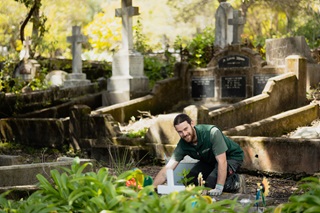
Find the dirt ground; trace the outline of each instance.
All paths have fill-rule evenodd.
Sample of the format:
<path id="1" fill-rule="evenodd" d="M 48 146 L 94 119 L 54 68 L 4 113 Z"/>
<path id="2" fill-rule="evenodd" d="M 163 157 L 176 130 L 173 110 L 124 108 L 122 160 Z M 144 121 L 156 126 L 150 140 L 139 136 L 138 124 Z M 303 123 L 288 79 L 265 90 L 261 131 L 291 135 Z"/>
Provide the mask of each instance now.
<path id="1" fill-rule="evenodd" d="M 298 182 L 297 177 L 266 177 L 269 183 L 269 195 L 267 196 L 267 200 L 270 205 L 276 205 L 287 202 L 289 197 L 293 194 L 298 192 Z M 255 197 L 257 189 L 257 184 L 262 182 L 263 178 L 263 176 L 262 175 L 258 175 L 248 174 L 242 173 L 245 177 L 246 183 L 246 194 L 250 195 L 250 197 Z M 159 170 L 161 169 L 161 166 L 144 166 L 139 168 L 147 174 L 154 178 Z"/>

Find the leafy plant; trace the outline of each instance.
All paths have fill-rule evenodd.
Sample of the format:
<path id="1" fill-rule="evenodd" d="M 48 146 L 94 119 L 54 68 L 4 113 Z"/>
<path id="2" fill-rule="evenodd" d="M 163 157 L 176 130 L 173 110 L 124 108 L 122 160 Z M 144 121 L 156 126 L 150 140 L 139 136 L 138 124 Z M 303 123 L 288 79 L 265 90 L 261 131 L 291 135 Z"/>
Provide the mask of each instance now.
<path id="1" fill-rule="evenodd" d="M 128 132 L 127 134 L 126 132 L 126 136 L 130 138 L 144 138 L 144 137 L 146 134 L 148 130 L 148 128 L 146 127 L 142 129 L 140 129 L 136 131 L 133 130 Z"/>
<path id="2" fill-rule="evenodd" d="M 204 32 L 199 33 L 190 41 L 189 41 L 178 36 L 175 42 L 175 49 L 187 50 L 188 54 L 188 61 L 192 66 L 197 67 L 206 67 L 206 66 L 209 62 L 211 60 L 212 54 L 209 53 L 213 51 L 214 37 L 214 32 L 213 28 L 209 27 L 207 27 L 202 31 Z"/>
<path id="3" fill-rule="evenodd" d="M 276 213 L 295 212 L 302 212 L 306 213 L 313 212 L 320 212 L 320 178 L 318 177 L 309 177 L 301 180 L 299 185 L 300 193 L 305 192 L 303 194 L 299 194 L 293 195 L 289 198 L 289 202 L 278 206 L 272 211 Z"/>
<path id="4" fill-rule="evenodd" d="M 217 202 L 210 202 L 204 197 L 201 194 L 203 187 L 195 187 L 189 190 L 182 191 L 159 196 L 154 190 L 152 185 L 146 186 L 138 190 L 130 184 L 127 186 L 129 180 L 137 183 L 139 180 L 132 181 L 131 178 L 141 174 L 140 170 L 130 170 L 116 176 L 110 174 L 108 168 L 102 168 L 95 172 L 84 172 L 85 167 L 92 165 L 90 163 L 80 164 L 79 158 L 75 158 L 71 168 L 61 168 L 61 170 L 54 169 L 50 171 L 50 179 L 46 179 L 43 175 L 37 174 L 39 190 L 35 192 L 25 200 L 15 201 L 8 201 L 5 197 L 9 192 L 3 193 L 0 197 L 0 212 L 72 212 L 126 212 L 130 213 L 141 212 L 147 213 L 158 212 L 167 212 L 171 213 L 180 212 L 210 212 L 214 211 L 221 212 L 248 212 L 235 200 L 225 200 Z"/>
<path id="5" fill-rule="evenodd" d="M 178 182 L 179 183 L 184 184 L 182 185 L 187 186 L 190 181 L 193 180 L 194 177 L 189 177 L 189 178 L 187 177 L 190 172 L 190 169 L 188 169 L 188 170 L 184 168 L 181 173 L 178 173 L 178 175 L 182 177 Z"/>

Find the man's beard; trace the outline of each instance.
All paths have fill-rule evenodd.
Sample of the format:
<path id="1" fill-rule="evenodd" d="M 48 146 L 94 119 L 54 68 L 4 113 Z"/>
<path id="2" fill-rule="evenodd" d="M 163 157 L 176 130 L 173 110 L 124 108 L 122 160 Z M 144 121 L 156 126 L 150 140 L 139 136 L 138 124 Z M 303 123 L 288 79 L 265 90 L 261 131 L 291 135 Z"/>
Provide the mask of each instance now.
<path id="1" fill-rule="evenodd" d="M 189 132 L 191 133 L 187 135 L 183 138 L 186 142 L 190 143 L 193 143 L 195 138 L 195 134 L 196 134 L 194 127 L 193 129 L 191 125 L 189 126 L 191 126 L 191 130 L 193 131 Z"/>

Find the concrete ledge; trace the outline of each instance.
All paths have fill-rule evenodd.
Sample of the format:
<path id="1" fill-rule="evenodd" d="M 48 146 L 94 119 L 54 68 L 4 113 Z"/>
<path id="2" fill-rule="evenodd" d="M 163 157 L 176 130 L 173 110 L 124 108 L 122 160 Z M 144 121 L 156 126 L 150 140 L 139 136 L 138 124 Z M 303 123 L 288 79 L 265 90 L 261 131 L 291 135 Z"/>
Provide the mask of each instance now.
<path id="1" fill-rule="evenodd" d="M 20 156 L 3 155 L 0 155 L 0 166 L 9 166 L 13 165 L 22 164 L 23 158 Z"/>
<path id="2" fill-rule="evenodd" d="M 240 125 L 230 129 L 224 131 L 225 134 L 231 136 L 258 136 L 275 137 L 283 135 L 294 130 L 299 126 L 305 126 L 310 124 L 319 117 L 319 106 L 316 104 L 312 104 L 292 110 L 284 112 L 256 122 L 250 124 Z"/>
<path id="3" fill-rule="evenodd" d="M 69 168 L 73 162 L 70 158 L 70 160 L 65 161 L 45 163 L 29 164 L 25 164 L 9 166 L 4 166 L 0 167 L 0 187 L 20 186 L 35 185 L 39 182 L 36 177 L 37 174 L 41 174 L 47 178 L 51 177 L 50 176 L 50 170 L 56 169 L 61 170 L 62 167 L 66 167 Z M 86 167 L 85 171 L 94 171 L 95 167 L 95 161 L 90 159 L 80 159 L 80 164 L 88 163 L 92 163 L 94 167 Z"/>
<path id="4" fill-rule="evenodd" d="M 275 138 L 265 137 L 255 137 L 233 136 L 232 139 L 240 144 L 245 154 L 244 162 L 242 168 L 251 171 L 262 171 L 265 173 L 292 174 L 301 174 L 312 175 L 320 171 L 320 139 L 296 139 L 276 137 Z"/>

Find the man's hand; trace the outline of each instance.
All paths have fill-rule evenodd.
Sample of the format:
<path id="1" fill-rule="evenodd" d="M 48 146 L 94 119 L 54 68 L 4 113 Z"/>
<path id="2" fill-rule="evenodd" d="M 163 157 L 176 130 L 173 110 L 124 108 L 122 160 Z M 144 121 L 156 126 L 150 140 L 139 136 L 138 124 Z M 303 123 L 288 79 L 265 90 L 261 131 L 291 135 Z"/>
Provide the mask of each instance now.
<path id="1" fill-rule="evenodd" d="M 221 195 L 223 190 L 224 186 L 220 184 L 216 184 L 216 187 L 215 188 L 210 190 L 209 192 L 208 190 L 208 194 L 212 196 L 217 196 Z"/>

